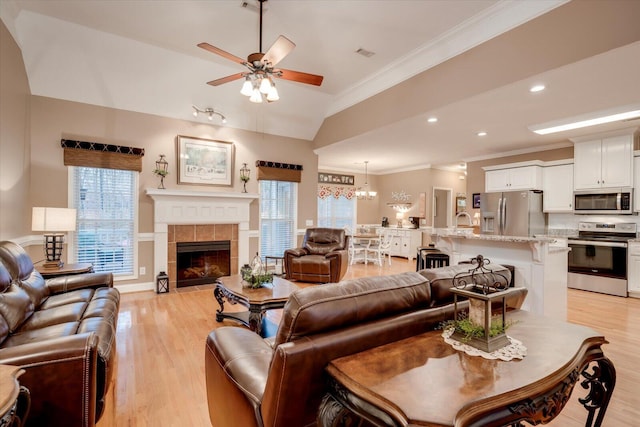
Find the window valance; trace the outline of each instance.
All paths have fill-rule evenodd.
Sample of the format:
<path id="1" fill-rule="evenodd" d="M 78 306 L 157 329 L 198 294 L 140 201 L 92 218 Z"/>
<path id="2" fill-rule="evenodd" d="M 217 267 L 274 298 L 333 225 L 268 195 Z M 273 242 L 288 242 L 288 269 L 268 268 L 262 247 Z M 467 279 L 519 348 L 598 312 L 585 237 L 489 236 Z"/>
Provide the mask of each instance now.
<path id="1" fill-rule="evenodd" d="M 142 172 L 142 158 L 144 155 L 144 149 L 110 144 L 62 139 L 60 144 L 64 150 L 64 165 L 126 170 Z"/>
<path id="2" fill-rule="evenodd" d="M 325 199 L 332 196 L 337 199 L 341 197 L 344 197 L 349 200 L 356 196 L 356 191 L 355 187 L 345 186 L 318 185 L 318 197 L 321 199 Z"/>
<path id="3" fill-rule="evenodd" d="M 303 169 L 302 165 L 291 164 L 276 162 L 259 160 L 256 161 L 257 175 L 257 180 L 269 180 L 295 182 L 301 182 L 301 173 Z"/>

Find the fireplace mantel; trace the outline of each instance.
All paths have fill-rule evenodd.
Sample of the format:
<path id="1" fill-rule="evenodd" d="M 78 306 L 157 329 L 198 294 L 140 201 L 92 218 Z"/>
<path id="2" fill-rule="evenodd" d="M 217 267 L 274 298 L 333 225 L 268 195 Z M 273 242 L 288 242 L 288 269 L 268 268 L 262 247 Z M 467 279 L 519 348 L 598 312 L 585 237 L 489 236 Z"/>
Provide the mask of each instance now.
<path id="1" fill-rule="evenodd" d="M 250 203 L 259 198 L 258 194 L 246 193 L 195 191 L 188 191 L 169 189 L 146 189 L 146 194 L 154 200 L 154 271 L 156 275 L 161 271 L 167 271 L 168 255 L 167 237 L 169 224 L 238 224 L 238 266 L 249 262 L 249 235 Z"/>

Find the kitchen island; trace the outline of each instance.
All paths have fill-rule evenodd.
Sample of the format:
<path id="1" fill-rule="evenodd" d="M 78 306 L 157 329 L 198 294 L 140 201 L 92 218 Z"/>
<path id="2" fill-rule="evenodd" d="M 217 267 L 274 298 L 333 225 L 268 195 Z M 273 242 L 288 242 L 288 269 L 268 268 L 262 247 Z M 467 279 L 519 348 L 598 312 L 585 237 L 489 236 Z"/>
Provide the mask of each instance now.
<path id="1" fill-rule="evenodd" d="M 548 316 L 563 321 L 567 319 L 567 258 L 568 248 L 566 239 L 559 239 L 551 237 L 527 237 L 487 235 L 445 231 L 437 231 L 433 237 L 436 247 L 449 255 L 451 264 L 457 264 L 462 261 L 466 261 L 480 254 L 489 259 L 493 263 L 511 265 L 515 267 L 514 278 L 515 286 L 525 286 L 528 290 L 528 294 L 522 308 L 537 314 Z"/>

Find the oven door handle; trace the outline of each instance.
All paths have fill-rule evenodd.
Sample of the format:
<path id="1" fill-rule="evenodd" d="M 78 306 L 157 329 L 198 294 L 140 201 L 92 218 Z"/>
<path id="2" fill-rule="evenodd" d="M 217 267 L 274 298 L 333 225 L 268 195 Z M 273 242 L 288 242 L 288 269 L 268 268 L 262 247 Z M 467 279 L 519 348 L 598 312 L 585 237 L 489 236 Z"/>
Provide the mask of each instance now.
<path id="1" fill-rule="evenodd" d="M 626 249 L 627 245 L 626 243 L 616 242 L 605 242 L 585 240 L 569 240 L 567 245 L 571 246 L 572 244 L 579 245 L 601 246 L 606 247 L 622 247 Z"/>

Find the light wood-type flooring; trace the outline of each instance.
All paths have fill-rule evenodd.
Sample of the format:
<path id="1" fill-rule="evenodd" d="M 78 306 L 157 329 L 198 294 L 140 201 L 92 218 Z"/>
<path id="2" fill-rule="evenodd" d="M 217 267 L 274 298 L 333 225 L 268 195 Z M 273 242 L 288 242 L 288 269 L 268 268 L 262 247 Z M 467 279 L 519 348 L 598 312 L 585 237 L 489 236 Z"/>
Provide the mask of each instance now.
<path id="1" fill-rule="evenodd" d="M 222 325 L 236 325 L 233 321 L 215 322 L 216 302 L 210 285 L 160 295 L 150 292 L 122 294 L 117 335 L 117 363 L 114 383 L 109 391 L 107 408 L 97 427 L 124 426 L 210 426 L 205 390 L 204 359 L 205 338 L 210 331 Z M 589 326 L 602 333 L 610 343 L 604 346 L 604 352 L 613 362 L 617 371 L 617 382 L 603 427 L 640 426 L 640 299 L 624 298 L 568 289 L 569 321 Z M 577 397 L 584 397 L 585 392 L 578 383 L 564 411 L 549 425 L 556 427 L 584 426 L 587 412 L 577 401 Z M 391 274 L 404 271 L 415 271 L 415 263 L 401 258 L 393 258 L 392 266 L 356 265 L 350 267 L 346 278 Z M 269 311 L 269 318 L 277 322 L 280 310 Z"/>

